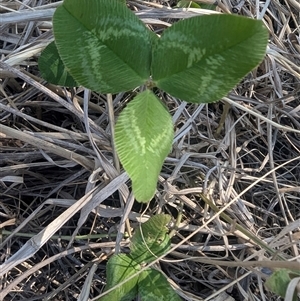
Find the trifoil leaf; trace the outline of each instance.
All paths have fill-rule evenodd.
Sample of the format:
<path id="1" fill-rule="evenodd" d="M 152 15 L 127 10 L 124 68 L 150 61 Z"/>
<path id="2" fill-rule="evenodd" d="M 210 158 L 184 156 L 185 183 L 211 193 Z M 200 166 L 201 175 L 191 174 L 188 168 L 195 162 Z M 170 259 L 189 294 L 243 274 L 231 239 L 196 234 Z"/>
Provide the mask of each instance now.
<path id="1" fill-rule="evenodd" d="M 227 94 L 242 78 L 261 62 L 265 54 L 268 36 L 267 30 L 263 25 L 262 21 L 250 19 L 244 17 L 224 14 L 213 14 L 186 19 L 178 22 L 164 31 L 161 37 L 155 44 L 153 49 L 152 70 L 153 81 L 159 88 L 176 97 L 189 102 L 200 103 L 206 103 L 216 101 Z"/>
<path id="2" fill-rule="evenodd" d="M 155 37 L 145 26 L 122 2 L 114 0 L 90 0 L 83 3 L 82 0 L 65 0 L 62 5 L 56 9 L 53 19 L 54 35 L 59 54 L 68 70 L 73 77 L 79 84 L 96 91 L 103 93 L 115 93 L 130 90 L 145 83 L 148 79 L 150 75 L 151 53 L 151 45 L 152 41 Z"/>
<path id="3" fill-rule="evenodd" d="M 106 291 L 133 275 L 140 270 L 140 266 L 133 260 L 125 254 L 119 254 L 117 255 L 113 255 L 109 260 L 106 266 L 107 276 L 107 284 L 104 291 Z M 97 301 L 111 301 L 115 300 L 122 301 L 130 301 L 135 298 L 138 292 L 137 287 L 137 283 L 139 275 L 126 282 L 122 285 L 116 288 L 104 296 Z"/>
<path id="4" fill-rule="evenodd" d="M 171 218 L 170 215 L 162 214 L 152 216 L 147 222 L 146 222 L 141 225 L 139 229 L 138 227 L 131 240 L 130 250 L 131 249 L 130 255 L 136 262 L 141 264 L 150 262 L 168 251 L 170 247 L 170 236 L 166 233 L 170 230 L 165 226 L 170 222 Z"/>
<path id="5" fill-rule="evenodd" d="M 154 195 L 157 183 L 158 176 L 162 167 L 163 161 L 171 149 L 172 142 L 174 134 L 171 116 L 165 107 L 157 97 L 149 90 L 145 90 L 134 98 L 121 113 L 115 127 L 115 143 L 118 155 L 122 164 L 132 181 L 133 192 L 137 201 L 142 202 L 148 202 Z"/>

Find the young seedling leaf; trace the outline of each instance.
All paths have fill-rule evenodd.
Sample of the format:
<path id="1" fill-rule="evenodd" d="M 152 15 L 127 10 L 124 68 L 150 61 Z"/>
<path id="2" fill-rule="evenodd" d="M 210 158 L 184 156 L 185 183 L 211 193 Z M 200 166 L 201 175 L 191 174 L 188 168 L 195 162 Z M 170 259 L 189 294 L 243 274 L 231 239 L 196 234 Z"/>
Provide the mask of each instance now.
<path id="1" fill-rule="evenodd" d="M 165 253 L 169 250 L 170 246 L 170 236 L 166 233 L 170 230 L 165 226 L 170 222 L 171 218 L 169 215 L 161 214 L 150 217 L 148 221 L 142 224 L 140 228 L 137 228 L 131 240 L 130 250 L 131 249 L 130 255 L 136 262 L 141 263 L 148 263 Z"/>
<path id="2" fill-rule="evenodd" d="M 140 275 L 138 282 L 138 293 L 142 301 L 181 301 L 181 299 L 178 295 L 172 288 L 166 278 L 158 271 L 154 269 L 150 269 L 143 271 Z"/>
<path id="3" fill-rule="evenodd" d="M 157 97 L 150 90 L 146 90 L 135 97 L 121 113 L 115 127 L 115 143 L 118 155 L 122 164 L 132 181 L 133 192 L 137 201 L 142 202 L 148 202 L 154 195 L 158 178 L 164 159 L 170 151 L 174 134 L 171 116 L 165 107 Z"/>
<path id="4" fill-rule="evenodd" d="M 125 254 L 117 254 L 119 255 L 114 255 L 108 260 L 106 268 L 107 273 L 107 284 L 105 288 L 105 292 L 106 291 L 133 275 L 140 270 L 141 267 L 133 260 Z M 135 298 L 138 292 L 137 287 L 137 283 L 139 275 L 131 279 L 102 297 L 97 301 L 110 301 L 115 300 L 126 301 L 130 301 Z"/>
<path id="5" fill-rule="evenodd" d="M 261 20 L 255 20 L 239 16 L 220 14 L 215 14 L 211 15 L 199 16 L 180 21 L 164 31 L 161 37 L 155 44 L 153 48 L 152 70 L 152 74 L 154 82 L 157 86 L 170 94 L 183 100 L 196 103 L 206 103 L 216 101 L 227 94 L 242 78 L 261 62 L 265 54 L 268 37 L 268 33 Z"/>
<path id="6" fill-rule="evenodd" d="M 277 270 L 266 280 L 265 285 L 269 290 L 282 297 L 283 298 L 285 297 L 288 286 L 293 277 L 299 276 L 299 272 L 292 271 L 288 269 L 280 269 L 278 270 Z M 293 301 L 297 301 L 296 291 L 293 298 Z"/>
<path id="7" fill-rule="evenodd" d="M 150 75 L 151 53 L 151 44 L 154 37 L 141 21 L 121 2 L 116 0 L 93 0 L 85 1 L 83 6 L 82 0 L 64 0 L 63 5 L 56 9 L 53 19 L 53 26 L 55 39 L 59 54 L 70 73 L 79 84 L 98 92 L 105 93 L 115 93 L 130 90 L 145 83 L 148 79 Z"/>
<path id="8" fill-rule="evenodd" d="M 66 69 L 58 53 L 56 45 L 54 41 L 53 41 L 43 50 L 39 59 L 38 62 L 39 69 L 42 77 L 50 83 L 57 85 L 69 87 L 74 87 L 79 85 L 76 82 Z"/>

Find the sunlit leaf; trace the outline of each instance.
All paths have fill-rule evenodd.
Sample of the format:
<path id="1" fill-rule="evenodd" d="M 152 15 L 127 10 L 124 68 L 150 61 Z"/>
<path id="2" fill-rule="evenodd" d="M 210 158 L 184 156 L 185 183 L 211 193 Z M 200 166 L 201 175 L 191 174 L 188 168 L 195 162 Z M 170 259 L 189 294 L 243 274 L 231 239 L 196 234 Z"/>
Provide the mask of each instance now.
<path id="1" fill-rule="evenodd" d="M 119 254 L 117 255 L 113 255 L 109 260 L 106 266 L 107 286 L 106 284 L 105 291 L 106 291 L 120 283 L 136 273 L 136 272 L 140 270 L 140 266 L 133 260 L 125 254 Z M 131 301 L 136 296 L 138 291 L 137 286 L 138 276 L 131 279 L 120 286 L 115 288 L 110 292 L 99 299 L 98 301 L 111 301 L 115 300 L 122 301 Z"/>
<path id="2" fill-rule="evenodd" d="M 145 26 L 122 2 L 114 0 L 90 0 L 83 3 L 82 0 L 65 0 L 62 5 L 56 9 L 53 20 L 54 35 L 59 54 L 68 70 L 73 77 L 79 84 L 96 91 L 103 93 L 115 93 L 130 90 L 145 83 L 148 79 L 150 75 L 151 51 L 151 44 L 154 36 Z"/>
<path id="3" fill-rule="evenodd" d="M 173 137 L 173 128 L 171 116 L 165 107 L 157 97 L 150 90 L 146 90 L 135 97 L 120 114 L 115 129 L 115 143 L 118 155 L 122 164 L 132 181 L 133 192 L 137 201 L 144 202 L 148 202 L 154 196 L 158 178 L 164 160 L 171 149 Z"/>
<path id="4" fill-rule="evenodd" d="M 255 20 L 243 17 L 223 14 L 215 14 L 211 15 L 199 16 L 180 21 L 164 31 L 161 37 L 154 47 L 153 51 L 152 72 L 153 80 L 157 86 L 172 95 L 188 102 L 202 103 L 215 101 L 226 95 L 242 78 L 261 62 L 265 54 L 268 36 L 269 35 L 261 20 Z"/>
<path id="5" fill-rule="evenodd" d="M 66 69 L 59 55 L 56 47 L 55 42 L 51 42 L 42 52 L 38 62 L 39 69 L 42 77 L 50 83 L 57 85 L 71 87 L 79 86 L 76 82 Z"/>
<path id="6" fill-rule="evenodd" d="M 141 300 L 146 301 L 181 301 L 181 299 L 178 295 L 172 288 L 166 278 L 158 271 L 154 269 L 150 269 L 143 271 L 140 275 L 138 283 L 138 293 L 141 298 Z"/>
<path id="7" fill-rule="evenodd" d="M 148 263 L 155 259 L 161 255 L 167 252 L 170 247 L 170 236 L 166 233 L 170 230 L 165 226 L 170 222 L 171 218 L 169 215 L 161 214 L 150 217 L 148 221 L 142 224 L 140 228 L 137 228 L 132 238 L 130 247 L 131 251 L 130 255 L 136 262 L 141 263 L 147 262 Z"/>

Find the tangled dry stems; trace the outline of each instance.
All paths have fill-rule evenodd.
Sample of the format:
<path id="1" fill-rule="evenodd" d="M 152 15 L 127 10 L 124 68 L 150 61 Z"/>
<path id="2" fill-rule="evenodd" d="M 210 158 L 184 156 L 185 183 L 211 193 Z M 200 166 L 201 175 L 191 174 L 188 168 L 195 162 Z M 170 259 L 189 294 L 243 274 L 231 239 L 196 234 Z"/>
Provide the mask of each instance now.
<path id="1" fill-rule="evenodd" d="M 135 92 L 116 95 L 112 99 L 80 88 L 71 91 L 45 83 L 39 76 L 37 61 L 40 51 L 52 40 L 51 17 L 58 2 L 28 0 L 22 4 L 18 1 L 5 1 L 0 4 L 1 22 L 0 151 L 0 226 L 1 232 L 0 257 L 1 268 L 0 300 L 83 300 L 92 299 L 100 295 L 105 285 L 105 265 L 107 258 L 117 250 L 128 248 L 128 238 L 138 222 L 144 221 L 154 214 L 165 212 L 173 216 L 172 251 L 155 264 L 164 273 L 184 300 L 279 300 L 276 296 L 264 288 L 263 282 L 280 263 L 289 267 L 299 265 L 300 215 L 299 205 L 300 193 L 300 60 L 299 3 L 293 0 L 267 1 L 258 8 L 254 0 L 244 2 L 239 13 L 251 17 L 261 17 L 271 33 L 267 55 L 263 63 L 246 77 L 226 98 L 215 104 L 186 104 L 165 94 L 160 95 L 171 111 L 176 131 L 172 152 L 165 161 L 155 199 L 147 207 L 133 202 L 128 177 L 120 171 L 114 156 L 111 139 L 113 121 Z M 131 1 L 130 5 L 149 27 L 159 33 L 175 20 L 196 14 L 195 10 L 168 10 L 173 1 Z M 230 13 L 236 2 L 219 1 L 218 10 Z M 84 103 L 88 104 L 88 116 L 84 110 Z"/>

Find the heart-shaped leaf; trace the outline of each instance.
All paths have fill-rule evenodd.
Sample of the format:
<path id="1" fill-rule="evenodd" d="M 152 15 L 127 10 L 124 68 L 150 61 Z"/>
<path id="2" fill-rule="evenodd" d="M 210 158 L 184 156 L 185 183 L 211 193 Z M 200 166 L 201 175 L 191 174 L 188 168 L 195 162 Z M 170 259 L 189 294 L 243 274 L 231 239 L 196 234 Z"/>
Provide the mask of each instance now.
<path id="1" fill-rule="evenodd" d="M 118 155 L 122 164 L 132 181 L 133 192 L 137 201 L 144 202 L 148 202 L 153 196 L 155 192 L 157 181 L 164 159 L 170 151 L 174 134 L 171 116 L 165 107 L 157 97 L 150 90 L 146 90 L 134 98 L 121 113 L 115 127 L 115 143 Z"/>
<path id="2" fill-rule="evenodd" d="M 52 84 L 69 87 L 75 87 L 79 85 L 76 82 L 66 69 L 59 55 L 56 47 L 55 42 L 51 42 L 42 52 L 38 62 L 39 69 L 43 78 Z"/>
<path id="3" fill-rule="evenodd" d="M 140 274 L 138 282 L 138 293 L 141 298 L 141 300 L 146 301 L 181 301 L 181 299 L 172 288 L 167 280 L 159 271 L 152 269 L 147 269 Z"/>
<path id="4" fill-rule="evenodd" d="M 137 229 L 132 238 L 130 248 L 131 249 L 130 256 L 137 262 L 141 264 L 150 262 L 168 251 L 170 247 L 170 236 L 166 233 L 170 230 L 165 226 L 170 222 L 171 218 L 170 215 L 163 214 L 159 214 L 151 217 L 148 221 L 142 224 L 141 227 Z"/>
<path id="5" fill-rule="evenodd" d="M 102 93 L 115 93 L 130 90 L 145 83 L 148 79 L 150 75 L 151 53 L 151 44 L 155 36 L 145 26 L 124 4 L 119 1 L 113 0 L 90 0 L 83 3 L 82 0 L 64 0 L 63 5 L 57 8 L 54 15 L 53 20 L 54 35 L 59 54 L 67 69 L 76 81 L 83 86 Z"/>
<path id="6" fill-rule="evenodd" d="M 109 260 L 106 267 L 107 275 L 107 284 L 104 291 L 106 291 L 133 275 L 140 270 L 140 266 L 133 260 L 125 254 L 119 254 L 117 255 L 113 255 Z M 131 301 L 137 295 L 138 291 L 137 287 L 137 283 L 139 275 L 133 278 L 121 285 L 99 299 L 99 301 L 111 301 L 115 300 L 126 301 Z"/>
<path id="7" fill-rule="evenodd" d="M 152 74 L 154 82 L 157 86 L 172 95 L 188 102 L 203 103 L 216 101 L 227 94 L 242 78 L 261 62 L 265 54 L 268 36 L 267 30 L 263 25 L 262 21 L 250 19 L 244 17 L 224 14 L 215 14 L 211 15 L 199 16 L 180 21 L 164 31 L 161 37 L 155 44 L 153 50 L 152 67 Z"/>

